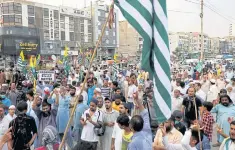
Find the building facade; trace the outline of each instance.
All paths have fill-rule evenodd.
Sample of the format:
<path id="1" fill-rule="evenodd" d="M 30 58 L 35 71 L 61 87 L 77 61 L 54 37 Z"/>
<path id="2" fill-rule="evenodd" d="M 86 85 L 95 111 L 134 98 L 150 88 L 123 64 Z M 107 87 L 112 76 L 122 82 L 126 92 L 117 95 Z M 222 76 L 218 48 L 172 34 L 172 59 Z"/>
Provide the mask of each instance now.
<path id="1" fill-rule="evenodd" d="M 1 43 L 0 55 L 5 55 L 7 59 L 15 62 L 21 50 L 23 50 L 25 55 L 34 55 L 41 54 L 42 58 L 46 60 L 50 60 L 50 55 L 59 55 L 63 54 L 64 47 L 67 46 L 69 50 L 69 56 L 77 56 L 80 49 L 84 48 L 88 49 L 93 49 L 94 46 L 92 38 L 93 38 L 93 32 L 91 16 L 90 12 L 85 11 L 67 7 L 59 6 L 59 7 L 32 2 L 24 0 L 1 0 L 0 11 L 1 18 L 0 23 L 0 45 Z"/>
<path id="2" fill-rule="evenodd" d="M 142 48 L 143 48 L 143 39 L 133 27 L 126 21 L 120 21 L 119 24 L 119 38 L 120 44 L 119 42 L 119 47 L 118 51 L 119 55 L 121 55 L 129 57 L 134 57 L 137 59 L 135 60 L 140 60 Z"/>
<path id="3" fill-rule="evenodd" d="M 114 9 L 114 21 L 111 29 L 107 26 L 109 25 L 106 26 L 104 34 L 98 50 L 97 52 L 97 56 L 101 59 L 104 59 L 109 57 L 113 57 L 114 53 L 115 55 L 116 50 L 119 46 L 119 25 L 118 21 L 119 19 L 118 10 L 116 9 Z M 109 10 L 109 5 L 105 4 L 105 2 L 101 1 L 97 1 L 94 3 L 92 3 L 92 5 L 87 7 L 83 9 L 92 14 L 93 34 L 93 43 L 95 46 L 97 42 L 99 37 L 101 34 L 102 29 L 108 16 Z"/>

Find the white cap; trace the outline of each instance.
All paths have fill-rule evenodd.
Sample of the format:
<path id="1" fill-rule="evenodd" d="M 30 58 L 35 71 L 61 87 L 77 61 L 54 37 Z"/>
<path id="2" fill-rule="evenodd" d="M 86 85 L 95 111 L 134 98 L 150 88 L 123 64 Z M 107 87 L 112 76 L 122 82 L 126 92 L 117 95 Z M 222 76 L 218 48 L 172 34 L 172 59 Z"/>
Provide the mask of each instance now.
<path id="1" fill-rule="evenodd" d="M 15 109 L 17 108 L 13 105 L 12 105 L 8 108 L 11 109 Z"/>
<path id="2" fill-rule="evenodd" d="M 230 82 L 230 79 L 227 79 L 224 81 L 229 82 Z"/>
<path id="3" fill-rule="evenodd" d="M 101 93 L 101 89 L 99 88 L 95 88 L 96 91 L 100 93 Z"/>
<path id="4" fill-rule="evenodd" d="M 216 82 L 215 79 L 211 79 L 210 82 L 215 83 Z"/>

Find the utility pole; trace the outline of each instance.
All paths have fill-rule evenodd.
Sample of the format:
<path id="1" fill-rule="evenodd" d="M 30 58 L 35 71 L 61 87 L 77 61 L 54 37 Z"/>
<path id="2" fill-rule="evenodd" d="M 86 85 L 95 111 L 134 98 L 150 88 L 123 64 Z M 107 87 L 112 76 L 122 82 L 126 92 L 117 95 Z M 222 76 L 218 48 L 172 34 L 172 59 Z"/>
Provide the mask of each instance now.
<path id="1" fill-rule="evenodd" d="M 204 0 L 201 0 L 201 12 L 200 16 L 201 20 L 201 54 L 200 61 L 202 61 L 204 57 L 204 41 L 203 26 L 203 21 L 204 13 L 203 12 Z"/>

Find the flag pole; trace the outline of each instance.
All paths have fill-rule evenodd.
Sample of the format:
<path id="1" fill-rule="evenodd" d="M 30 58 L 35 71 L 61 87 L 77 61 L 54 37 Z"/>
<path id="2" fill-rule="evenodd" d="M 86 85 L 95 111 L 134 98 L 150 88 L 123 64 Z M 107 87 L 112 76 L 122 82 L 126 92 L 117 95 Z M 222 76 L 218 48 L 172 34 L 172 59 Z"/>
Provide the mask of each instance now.
<path id="1" fill-rule="evenodd" d="M 75 99 L 76 99 L 75 102 L 74 106 L 70 115 L 70 117 L 67 125 L 65 130 L 63 138 L 59 147 L 59 150 L 62 150 L 64 143 L 72 121 L 76 108 L 77 104 L 78 104 L 78 100 L 77 100 L 81 95 L 85 87 L 85 85 L 87 81 L 89 74 L 89 72 L 91 68 L 96 52 L 100 44 L 105 31 L 105 29 L 109 20 L 111 16 L 110 9 L 108 15 L 107 19 L 106 19 L 105 23 L 102 28 L 101 35 L 100 34 L 97 44 L 96 42 L 96 46 L 92 55 L 89 66 L 88 71 L 86 74 L 85 78 L 83 82 L 82 87 L 78 95 Z M 110 8 L 112 8 L 114 6 L 114 2 L 113 0 Z"/>

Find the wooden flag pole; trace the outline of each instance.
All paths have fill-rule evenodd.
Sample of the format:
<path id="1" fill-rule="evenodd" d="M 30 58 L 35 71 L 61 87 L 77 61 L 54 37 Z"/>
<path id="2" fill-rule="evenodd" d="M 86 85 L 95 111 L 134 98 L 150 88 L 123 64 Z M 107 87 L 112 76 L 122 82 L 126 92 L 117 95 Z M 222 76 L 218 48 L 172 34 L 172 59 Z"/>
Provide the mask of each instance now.
<path id="1" fill-rule="evenodd" d="M 101 41 L 105 31 L 105 29 L 109 20 L 111 16 L 110 9 L 109 12 L 108 16 L 105 23 L 102 28 L 101 35 L 100 34 L 97 44 L 96 42 L 96 46 L 92 55 L 92 57 L 90 61 L 89 67 L 84 80 L 83 83 L 82 87 L 79 94 L 78 95 L 75 99 L 75 103 L 71 113 L 70 116 L 68 123 L 65 130 L 63 138 L 59 147 L 59 150 L 62 150 L 63 146 L 65 142 L 65 140 L 67 136 L 68 131 L 69 131 L 72 120 L 76 109 L 76 107 L 78 103 L 78 99 L 82 93 L 85 87 L 85 85 L 87 81 L 89 74 L 89 72 L 91 68 L 93 61 L 99 45 L 100 45 Z M 113 8 L 114 2 L 114 0 L 111 5 Z"/>

